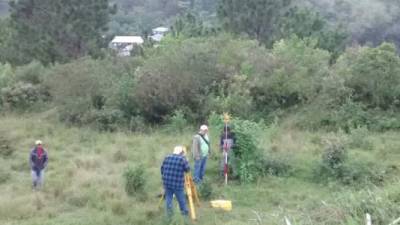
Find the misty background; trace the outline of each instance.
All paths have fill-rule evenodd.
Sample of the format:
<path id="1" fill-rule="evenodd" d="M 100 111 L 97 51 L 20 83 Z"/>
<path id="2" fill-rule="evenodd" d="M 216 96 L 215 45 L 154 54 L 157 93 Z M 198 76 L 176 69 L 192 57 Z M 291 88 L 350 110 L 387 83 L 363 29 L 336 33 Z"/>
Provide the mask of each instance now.
<path id="1" fill-rule="evenodd" d="M 350 35 L 350 42 L 354 43 L 376 45 L 384 41 L 395 42 L 398 48 L 400 45 L 400 5 L 399 1 L 393 0 L 299 0 L 295 3 L 300 7 L 304 7 L 309 8 L 317 12 L 333 26 L 341 25 Z M 191 0 L 187 1 L 171 0 L 116 0 L 110 2 L 118 5 L 118 12 L 112 16 L 110 23 L 110 34 L 119 35 L 144 35 L 149 33 L 151 29 L 157 26 L 172 26 L 177 17 L 189 11 L 206 24 L 213 25 L 217 24 L 216 11 L 218 1 L 212 0 Z M 3 17 L 8 15 L 8 0 L 0 0 L 0 15 Z"/>

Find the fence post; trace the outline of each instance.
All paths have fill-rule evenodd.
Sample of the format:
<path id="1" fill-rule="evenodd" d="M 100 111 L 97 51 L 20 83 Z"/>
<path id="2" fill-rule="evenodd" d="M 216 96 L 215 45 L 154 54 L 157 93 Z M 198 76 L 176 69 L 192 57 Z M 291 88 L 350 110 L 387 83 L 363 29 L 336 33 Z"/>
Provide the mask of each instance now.
<path id="1" fill-rule="evenodd" d="M 366 225 L 372 225 L 372 221 L 371 216 L 369 213 L 366 213 Z"/>
<path id="2" fill-rule="evenodd" d="M 291 224 L 288 218 L 285 216 L 285 221 L 286 225 L 291 225 Z"/>

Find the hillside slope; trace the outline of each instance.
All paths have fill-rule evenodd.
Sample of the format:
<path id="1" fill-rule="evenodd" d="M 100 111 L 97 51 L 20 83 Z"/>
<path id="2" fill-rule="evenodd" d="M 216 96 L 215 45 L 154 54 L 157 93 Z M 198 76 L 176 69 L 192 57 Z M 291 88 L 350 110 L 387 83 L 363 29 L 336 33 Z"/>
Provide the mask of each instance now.
<path id="1" fill-rule="evenodd" d="M 84 128 L 70 128 L 56 122 L 49 121 L 42 115 L 27 115 L 22 118 L 18 116 L 0 116 L 0 224 L 9 225 L 79 225 L 93 225 L 163 224 L 164 208 L 158 208 L 159 199 L 155 196 L 161 192 L 159 167 L 164 156 L 170 152 L 175 144 L 189 144 L 192 133 L 177 134 L 158 131 L 150 134 L 128 133 L 100 133 Z M 290 172 L 282 176 L 267 175 L 258 179 L 256 183 L 244 185 L 233 180 L 226 188 L 218 176 L 218 158 L 215 154 L 210 161 L 206 174 L 212 186 L 214 199 L 222 198 L 233 200 L 233 212 L 226 213 L 210 208 L 209 203 L 203 199 L 199 212 L 198 224 L 283 224 L 283 219 L 286 215 L 294 224 L 361 224 L 364 213 L 369 212 L 378 224 L 387 224 L 400 215 L 400 211 L 396 205 L 400 200 L 399 181 L 393 178 L 399 174 L 397 167 L 400 161 L 398 133 L 388 133 L 382 134 L 368 133 L 367 137 L 371 146 L 370 151 L 359 147 L 352 147 L 349 157 L 370 161 L 385 168 L 389 168 L 384 181 L 377 185 L 347 185 L 334 181 L 327 183 L 314 181 L 313 171 L 323 148 L 321 144 L 323 137 L 330 134 L 303 132 L 288 128 L 272 127 L 265 131 L 261 145 L 265 147 L 267 156 L 272 159 L 285 159 L 291 166 Z M 30 184 L 30 176 L 28 162 L 28 154 L 34 140 L 41 138 L 49 152 L 50 161 L 44 190 L 40 192 L 32 192 Z M 135 167 L 140 164 L 144 165 L 146 176 L 145 196 L 128 197 L 124 190 L 123 172 L 129 166 Z M 212 135 L 213 147 L 217 150 L 216 141 L 217 137 Z M 175 224 L 181 224 L 181 218 L 177 215 Z M 354 136 L 347 136 L 352 140 L 356 140 Z"/>

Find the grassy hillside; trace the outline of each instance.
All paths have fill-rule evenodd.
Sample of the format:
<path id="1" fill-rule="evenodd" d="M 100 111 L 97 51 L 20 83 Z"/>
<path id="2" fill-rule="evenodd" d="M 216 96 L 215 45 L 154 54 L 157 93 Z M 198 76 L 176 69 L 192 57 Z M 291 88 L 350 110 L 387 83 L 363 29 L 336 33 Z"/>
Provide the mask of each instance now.
<path id="1" fill-rule="evenodd" d="M 163 224 L 164 208 L 158 208 L 159 199 L 155 196 L 161 191 L 159 168 L 164 156 L 170 152 L 175 144 L 189 144 L 193 132 L 179 134 L 163 131 L 154 131 L 148 134 L 132 133 L 101 133 L 83 128 L 71 128 L 57 122 L 51 121 L 44 114 L 24 116 L 0 116 L 0 224 L 9 225 L 76 225 L 95 225 Z M 398 132 L 391 132 L 382 134 L 357 131 L 352 134 L 339 133 L 335 134 L 303 132 L 286 126 L 271 126 L 264 131 L 260 145 L 264 147 L 268 159 L 282 159 L 290 165 L 289 171 L 280 176 L 268 175 L 261 177 L 253 184 L 241 184 L 233 180 L 227 188 L 217 176 L 218 158 L 215 154 L 209 162 L 206 175 L 212 185 L 212 199 L 223 198 L 233 200 L 233 212 L 226 213 L 210 208 L 209 203 L 203 199 L 197 224 L 282 224 L 285 215 L 295 224 L 362 224 L 364 213 L 371 213 L 375 224 L 388 224 L 400 215 L 400 211 L 397 205 L 400 200 L 399 181 L 396 177 L 399 173 L 398 168 L 400 160 Z M 383 170 L 374 170 L 383 174 L 379 183 L 361 182 L 357 184 L 345 185 L 336 180 L 321 182 L 322 178 L 316 177 L 314 171 L 320 160 L 324 148 L 323 139 L 331 135 L 345 138 L 350 158 L 364 162 L 371 162 L 368 166 L 377 166 Z M 32 192 L 30 184 L 30 176 L 28 162 L 28 154 L 34 140 L 41 138 L 49 152 L 50 161 L 46 176 L 45 189 L 40 192 Z M 147 183 L 144 196 L 130 197 L 125 194 L 123 172 L 129 166 L 135 167 L 140 164 L 144 165 Z M 217 149 L 215 130 L 212 134 L 214 149 Z M 180 216 L 176 216 L 175 223 L 181 224 Z"/>

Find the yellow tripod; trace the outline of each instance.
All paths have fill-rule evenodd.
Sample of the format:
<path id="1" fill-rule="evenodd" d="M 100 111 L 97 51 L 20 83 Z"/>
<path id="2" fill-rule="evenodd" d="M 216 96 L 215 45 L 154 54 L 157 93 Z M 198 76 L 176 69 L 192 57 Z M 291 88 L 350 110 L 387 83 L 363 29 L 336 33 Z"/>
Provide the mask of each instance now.
<path id="1" fill-rule="evenodd" d="M 185 188 L 186 194 L 188 199 L 190 216 L 192 220 L 196 220 L 195 203 L 199 208 L 200 204 L 200 203 L 196 188 L 196 187 L 193 181 L 192 177 L 190 173 L 186 173 L 185 176 Z"/>
<path id="2" fill-rule="evenodd" d="M 189 171 L 188 173 L 185 173 L 185 190 L 188 201 L 188 204 L 190 216 L 193 221 L 197 219 L 196 218 L 195 205 L 199 207 L 200 205 L 200 203 L 196 188 L 192 178 L 192 176 Z M 165 196 L 164 197 L 164 193 L 163 193 L 160 199 L 159 203 L 159 207 L 161 207 L 162 202 Z"/>

